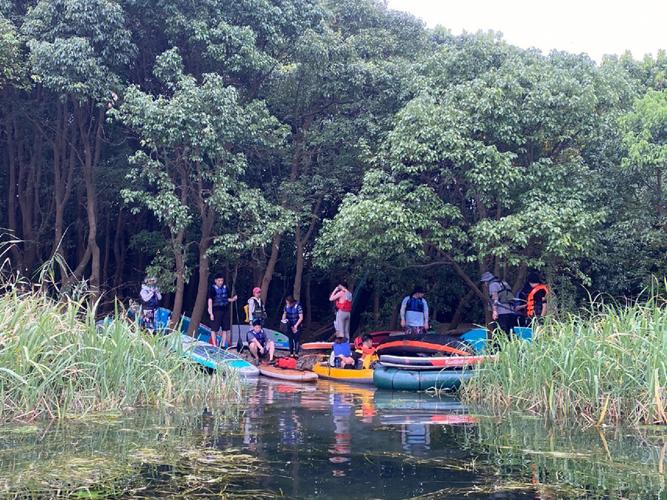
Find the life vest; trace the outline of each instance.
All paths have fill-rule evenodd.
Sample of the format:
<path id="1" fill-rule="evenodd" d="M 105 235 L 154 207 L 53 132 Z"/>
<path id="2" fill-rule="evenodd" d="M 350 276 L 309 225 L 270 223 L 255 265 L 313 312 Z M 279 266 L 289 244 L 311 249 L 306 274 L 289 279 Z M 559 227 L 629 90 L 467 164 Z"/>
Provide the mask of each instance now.
<path id="1" fill-rule="evenodd" d="M 254 297 L 253 296 L 250 300 L 254 301 L 254 307 L 251 320 L 256 319 L 264 320 L 267 316 L 265 309 L 264 304 L 261 300 L 259 300 Z M 249 306 L 248 309 L 249 311 Z"/>
<path id="2" fill-rule="evenodd" d="M 228 293 L 226 285 L 223 284 L 223 286 L 219 288 L 213 283 L 212 288 L 214 292 L 213 307 L 218 308 L 225 308 L 228 304 Z"/>
<path id="3" fill-rule="evenodd" d="M 405 310 L 408 311 L 412 311 L 422 313 L 424 313 L 424 300 L 421 298 L 416 298 L 409 295 Z"/>
<path id="4" fill-rule="evenodd" d="M 142 299 L 142 304 L 144 309 L 151 310 L 157 309 L 157 308 L 159 304 L 159 300 L 156 295 L 155 292 L 148 301 L 143 301 Z"/>
<path id="5" fill-rule="evenodd" d="M 526 301 L 527 305 L 526 311 L 529 318 L 535 317 L 536 312 L 541 312 L 542 308 L 542 304 L 536 304 L 535 296 L 538 292 L 543 291 L 545 292 L 545 296 L 550 292 L 547 286 L 543 284 L 540 284 L 532 288 L 532 289 L 529 293 Z"/>
<path id="6" fill-rule="evenodd" d="M 299 315 L 302 314 L 302 309 L 300 304 L 297 300 L 292 306 L 285 306 L 284 310 L 286 318 L 290 326 L 294 326 L 299 319 Z"/>
<path id="7" fill-rule="evenodd" d="M 352 310 L 352 301 L 346 299 L 344 294 L 343 296 L 339 298 L 336 302 L 336 308 L 340 311 L 347 312 L 351 312 Z"/>

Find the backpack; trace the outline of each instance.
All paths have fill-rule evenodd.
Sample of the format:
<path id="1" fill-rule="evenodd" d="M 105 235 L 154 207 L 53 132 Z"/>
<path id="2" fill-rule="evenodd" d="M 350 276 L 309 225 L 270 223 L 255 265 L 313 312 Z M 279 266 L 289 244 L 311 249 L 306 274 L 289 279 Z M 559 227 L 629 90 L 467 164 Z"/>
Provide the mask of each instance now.
<path id="1" fill-rule="evenodd" d="M 498 293 L 498 303 L 505 305 L 513 305 L 515 301 L 515 297 L 509 285 L 506 281 L 498 280 L 493 280 L 501 285 L 501 289 Z"/>

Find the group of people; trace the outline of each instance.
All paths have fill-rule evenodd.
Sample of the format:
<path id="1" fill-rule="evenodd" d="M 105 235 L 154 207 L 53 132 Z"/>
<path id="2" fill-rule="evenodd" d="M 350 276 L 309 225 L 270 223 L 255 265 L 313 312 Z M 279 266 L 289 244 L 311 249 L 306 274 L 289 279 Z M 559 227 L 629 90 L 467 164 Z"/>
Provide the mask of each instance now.
<path id="1" fill-rule="evenodd" d="M 508 283 L 489 272 L 484 272 L 479 280 L 486 285 L 489 298 L 488 305 L 493 320 L 497 328 L 509 335 L 516 326 L 528 326 L 546 314 L 548 289 L 537 273 L 530 272 L 523 288 L 515 295 Z M 363 336 L 354 353 L 350 346 L 350 323 L 353 301 L 353 295 L 345 281 L 341 281 L 331 292 L 329 299 L 336 306 L 335 329 L 335 341 L 331 359 L 332 365 L 344 367 L 357 366 L 362 356 L 371 356 L 372 342 L 370 336 Z M 211 332 L 211 343 L 215 346 L 228 347 L 230 338 L 230 305 L 238 300 L 238 295 L 231 296 L 225 282 L 224 274 L 217 273 L 208 289 L 207 308 Z M 267 312 L 260 287 L 255 287 L 245 307 L 247 321 L 252 327 L 246 338 L 250 353 L 257 360 L 268 358 L 271 362 L 274 358 L 275 344 L 266 334 L 263 328 L 267 318 Z M 400 323 L 406 334 L 423 334 L 429 331 L 429 309 L 423 288 L 417 285 L 411 293 L 402 300 L 400 308 Z M 289 355 L 297 355 L 300 349 L 302 328 L 304 317 L 302 305 L 291 296 L 287 296 L 283 307 L 280 330 L 289 338 Z M 148 277 L 142 286 L 140 293 L 142 305 L 142 320 L 148 329 L 155 329 L 155 314 L 162 296 L 155 277 Z"/>

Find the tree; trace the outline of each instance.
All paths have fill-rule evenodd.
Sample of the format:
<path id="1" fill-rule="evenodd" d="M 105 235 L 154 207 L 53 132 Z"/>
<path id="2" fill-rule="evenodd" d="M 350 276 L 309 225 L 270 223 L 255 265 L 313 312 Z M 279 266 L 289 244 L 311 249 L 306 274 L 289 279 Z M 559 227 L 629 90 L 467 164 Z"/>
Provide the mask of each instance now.
<path id="1" fill-rule="evenodd" d="M 279 146 L 286 132 L 261 102 L 241 103 L 236 89 L 225 85 L 220 74 L 205 74 L 201 84 L 183 72 L 182 58 L 173 48 L 158 57 L 155 73 L 171 91 L 169 96 L 153 96 L 132 85 L 127 91 L 123 103 L 114 115 L 138 136 L 141 147 L 130 159 L 135 168 L 129 173 L 137 188 L 124 190 L 126 201 L 146 206 L 168 230 L 175 263 L 176 294 L 173 317 L 180 317 L 186 276 L 185 261 L 185 248 L 195 242 L 198 249 L 198 289 L 192 317 L 194 329 L 201 317 L 206 302 L 212 243 L 220 233 L 219 225 L 232 225 L 243 216 L 248 207 L 253 208 L 254 219 L 243 219 L 246 224 L 243 241 L 235 240 L 237 245 L 258 243 L 268 222 L 263 217 L 267 212 L 260 193 L 248 190 L 241 179 L 247 167 L 247 151 Z M 224 250 L 230 242 L 219 242 L 218 250 Z M 190 227 L 196 220 L 197 227 L 194 232 Z M 253 222 L 258 222 L 261 227 L 258 231 Z"/>

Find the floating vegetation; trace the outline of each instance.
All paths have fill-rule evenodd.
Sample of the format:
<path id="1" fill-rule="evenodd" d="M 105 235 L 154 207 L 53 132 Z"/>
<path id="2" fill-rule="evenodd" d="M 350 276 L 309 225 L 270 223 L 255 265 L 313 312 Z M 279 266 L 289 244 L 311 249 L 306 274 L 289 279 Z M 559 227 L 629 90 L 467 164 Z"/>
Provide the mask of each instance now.
<path id="1" fill-rule="evenodd" d="M 539 327 L 535 341 L 531 343 L 517 341 L 503 342 L 495 363 L 489 365 L 468 383 L 463 390 L 463 401 L 485 405 L 500 414 L 512 409 L 529 412 L 562 423 L 575 422 L 588 426 L 601 426 L 607 424 L 667 424 L 667 309 L 657 298 L 645 304 L 637 304 L 627 307 L 617 307 L 595 304 L 589 318 L 573 317 L 565 321 L 551 321 Z"/>

